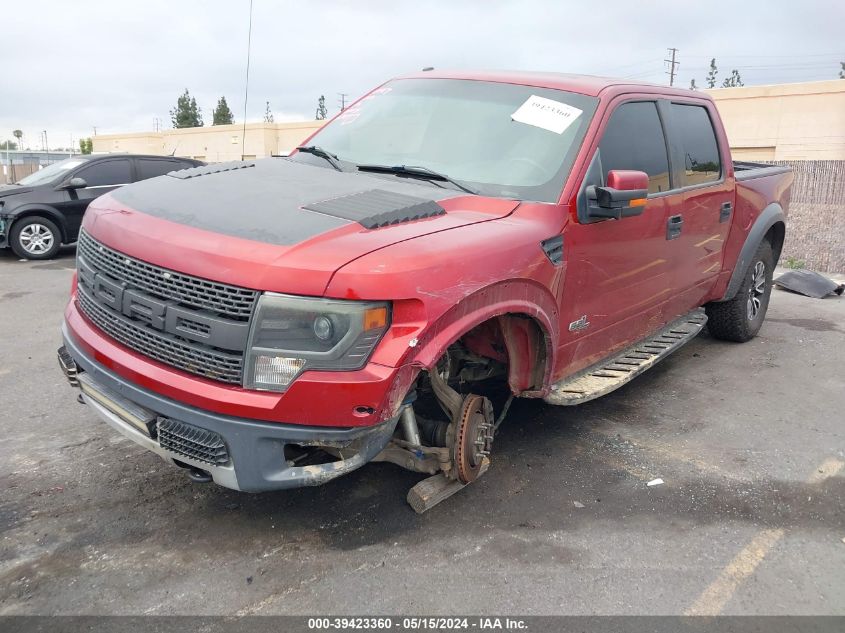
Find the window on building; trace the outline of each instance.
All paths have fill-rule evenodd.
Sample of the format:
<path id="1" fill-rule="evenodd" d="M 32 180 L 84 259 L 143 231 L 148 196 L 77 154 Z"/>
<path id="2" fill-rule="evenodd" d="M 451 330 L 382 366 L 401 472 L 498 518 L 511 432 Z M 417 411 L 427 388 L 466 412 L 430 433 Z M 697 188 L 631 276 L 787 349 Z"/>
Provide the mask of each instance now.
<path id="1" fill-rule="evenodd" d="M 621 105 L 614 110 L 604 132 L 600 145 L 600 155 L 605 183 L 609 170 L 635 170 L 645 172 L 649 177 L 649 194 L 670 190 L 670 179 L 669 164 L 664 135 L 655 102 L 629 102 Z"/>
<path id="2" fill-rule="evenodd" d="M 97 162 L 84 168 L 74 176 L 82 178 L 86 181 L 88 187 L 107 186 L 114 186 L 131 183 L 131 165 L 129 159 L 119 159 Z"/>
<path id="3" fill-rule="evenodd" d="M 718 145 L 712 123 L 705 107 L 693 105 L 677 104 L 672 104 L 673 129 L 683 148 L 684 156 L 685 186 L 694 185 L 719 180 L 721 175 L 721 164 Z"/>

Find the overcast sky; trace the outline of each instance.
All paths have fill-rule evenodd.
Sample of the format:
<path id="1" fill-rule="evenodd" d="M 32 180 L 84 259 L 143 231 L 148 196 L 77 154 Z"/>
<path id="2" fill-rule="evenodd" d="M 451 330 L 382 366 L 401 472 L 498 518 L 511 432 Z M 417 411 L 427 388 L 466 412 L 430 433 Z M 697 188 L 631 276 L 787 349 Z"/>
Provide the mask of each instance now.
<path id="1" fill-rule="evenodd" d="M 441 68 L 519 69 L 599 74 L 665 83 L 666 47 L 678 47 L 678 85 L 688 86 L 692 77 L 702 87 L 710 58 L 716 56 L 720 81 L 737 67 L 746 85 L 834 79 L 845 56 L 845 4 L 842 0 L 661 2 L 643 0 L 561 1 L 432 0 L 424 1 L 254 0 L 248 120 L 261 120 L 267 100 L 277 120 L 313 118 L 318 96 L 324 93 L 330 114 L 336 113 L 339 91 L 355 97 L 390 77 L 430 66 Z M 84 134 L 151 130 L 156 116 L 164 127 L 171 127 L 169 112 L 185 87 L 197 98 L 207 125 L 219 95 L 225 95 L 238 123 L 243 121 L 249 1 L 150 0 L 13 2 L 3 13 L 0 31 L 0 141 L 11 138 L 11 129 L 22 128 L 26 145 L 41 148 L 40 132 L 47 129 L 50 147 L 67 146 Z"/>

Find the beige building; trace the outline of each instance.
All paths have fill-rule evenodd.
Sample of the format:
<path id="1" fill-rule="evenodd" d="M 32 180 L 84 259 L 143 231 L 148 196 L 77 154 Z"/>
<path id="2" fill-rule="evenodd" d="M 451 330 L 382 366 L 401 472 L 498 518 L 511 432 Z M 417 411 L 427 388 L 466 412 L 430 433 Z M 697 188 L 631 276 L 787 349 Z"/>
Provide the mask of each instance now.
<path id="1" fill-rule="evenodd" d="M 142 132 L 136 133 L 99 135 L 92 137 L 94 153 L 133 153 L 189 157 L 213 163 L 235 160 L 261 158 L 288 153 L 320 127 L 323 121 L 312 121 L 273 123 L 248 123 L 245 127 L 240 124 L 164 130 L 160 132 Z"/>
<path id="2" fill-rule="evenodd" d="M 822 81 L 706 90 L 714 98 L 726 129 L 733 156 L 736 160 L 790 160 L 845 160 L 845 79 Z"/>

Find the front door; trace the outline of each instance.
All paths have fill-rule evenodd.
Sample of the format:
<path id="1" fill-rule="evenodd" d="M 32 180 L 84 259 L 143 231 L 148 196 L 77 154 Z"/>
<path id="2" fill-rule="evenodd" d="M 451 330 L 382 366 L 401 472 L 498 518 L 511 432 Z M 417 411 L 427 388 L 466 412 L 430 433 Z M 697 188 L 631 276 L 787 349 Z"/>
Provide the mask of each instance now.
<path id="1" fill-rule="evenodd" d="M 565 374 L 570 374 L 592 364 L 657 329 L 665 322 L 664 307 L 673 293 L 674 283 L 673 265 L 667 253 L 666 220 L 680 205 L 683 193 L 673 191 L 667 146 L 656 102 L 652 100 L 627 100 L 613 107 L 600 138 L 594 165 L 588 174 L 584 185 L 605 185 L 608 172 L 612 170 L 639 170 L 649 175 L 649 193 L 644 212 L 639 216 L 588 223 L 571 222 L 565 232 L 564 241 L 568 265 L 567 278 L 561 308 L 561 347 L 558 351 L 562 366 L 567 367 Z"/>

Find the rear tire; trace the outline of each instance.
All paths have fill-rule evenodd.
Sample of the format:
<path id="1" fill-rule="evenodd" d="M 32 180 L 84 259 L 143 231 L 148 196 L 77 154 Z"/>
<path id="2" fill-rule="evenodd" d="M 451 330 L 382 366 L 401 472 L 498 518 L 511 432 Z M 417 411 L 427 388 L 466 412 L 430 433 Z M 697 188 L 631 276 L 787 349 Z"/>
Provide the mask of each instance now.
<path id="1" fill-rule="evenodd" d="M 734 298 L 728 301 L 708 304 L 705 308 L 708 319 L 707 325 L 711 334 L 718 339 L 737 342 L 746 342 L 755 337 L 763 324 L 768 306 L 771 292 L 774 267 L 774 258 L 771 244 L 763 239 L 747 269 L 741 285 Z"/>
<path id="2" fill-rule="evenodd" d="M 61 246 L 62 234 L 58 227 L 53 221 L 41 216 L 31 216 L 14 222 L 10 234 L 10 245 L 14 253 L 21 258 L 35 260 L 41 260 L 52 259 L 56 254 Z"/>

